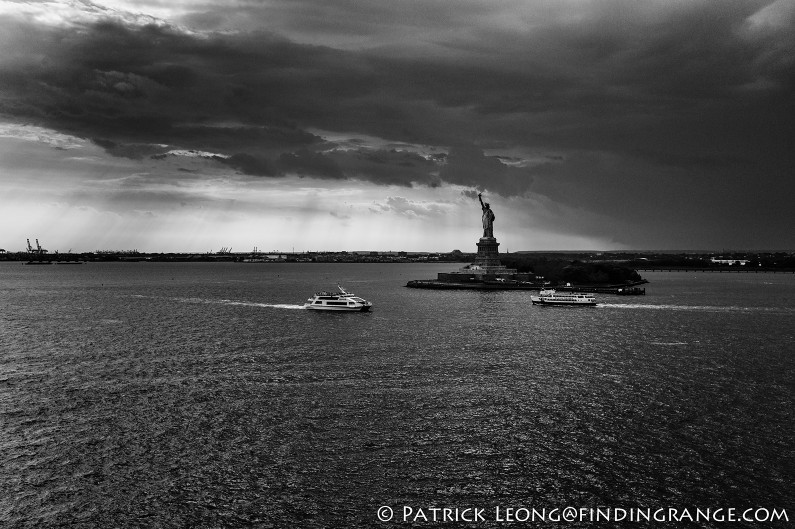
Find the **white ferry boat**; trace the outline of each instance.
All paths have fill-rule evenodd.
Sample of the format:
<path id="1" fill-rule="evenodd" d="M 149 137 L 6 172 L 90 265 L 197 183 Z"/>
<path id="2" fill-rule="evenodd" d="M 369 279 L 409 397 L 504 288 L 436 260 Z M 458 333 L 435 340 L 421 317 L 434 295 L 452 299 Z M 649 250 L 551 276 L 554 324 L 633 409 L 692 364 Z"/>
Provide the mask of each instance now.
<path id="1" fill-rule="evenodd" d="M 597 304 L 593 295 L 589 293 L 565 292 L 558 293 L 553 289 L 542 289 L 538 296 L 531 296 L 531 300 L 533 304 L 544 305 L 565 305 L 588 306 L 594 306 Z"/>
<path id="2" fill-rule="evenodd" d="M 342 311 L 357 311 L 362 312 L 371 310 L 372 303 L 347 291 L 338 285 L 339 292 L 318 292 L 304 304 L 305 308 L 311 310 Z"/>

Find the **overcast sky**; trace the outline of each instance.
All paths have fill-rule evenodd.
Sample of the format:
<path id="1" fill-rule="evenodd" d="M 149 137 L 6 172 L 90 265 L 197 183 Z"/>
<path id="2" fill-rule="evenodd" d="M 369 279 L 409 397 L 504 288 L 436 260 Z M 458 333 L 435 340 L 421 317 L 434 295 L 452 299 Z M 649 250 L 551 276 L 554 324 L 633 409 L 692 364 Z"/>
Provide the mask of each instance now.
<path id="1" fill-rule="evenodd" d="M 147 251 L 286 250 L 474 250 L 481 231 L 479 191 L 497 214 L 493 229 L 503 251 L 578 249 L 795 249 L 795 0 L 504 0 L 429 0 L 95 1 L 32 2 L 0 0 L 0 249 L 21 251 L 27 238 L 38 238 L 49 251 L 123 249 Z"/>

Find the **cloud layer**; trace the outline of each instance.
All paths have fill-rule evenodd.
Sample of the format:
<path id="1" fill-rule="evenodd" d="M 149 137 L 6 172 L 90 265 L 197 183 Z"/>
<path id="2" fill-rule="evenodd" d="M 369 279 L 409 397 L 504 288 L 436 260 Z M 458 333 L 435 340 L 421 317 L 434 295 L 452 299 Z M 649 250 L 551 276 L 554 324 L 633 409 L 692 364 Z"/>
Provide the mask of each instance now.
<path id="1" fill-rule="evenodd" d="M 648 245 L 706 244 L 712 234 L 731 245 L 795 246 L 792 235 L 776 226 L 795 224 L 791 205 L 795 108 L 795 10 L 791 1 L 595 1 L 517 2 L 375 1 L 366 3 L 295 0 L 263 3 L 176 3 L 168 10 L 158 3 L 131 3 L 115 11 L 99 3 L 75 2 L 46 17 L 43 11 L 7 3 L 0 13 L 0 114 L 6 122 L 31 124 L 92 141 L 114 157 L 155 160 L 187 151 L 203 152 L 206 165 L 261 178 L 307 177 L 331 182 L 356 181 L 403 187 L 461 186 L 510 197 L 539 197 L 572 210 L 612 220 L 599 228 L 600 236 L 627 225 L 625 244 L 639 245 L 651 233 L 655 240 Z M 681 236 L 687 229 L 699 233 L 695 240 Z"/>

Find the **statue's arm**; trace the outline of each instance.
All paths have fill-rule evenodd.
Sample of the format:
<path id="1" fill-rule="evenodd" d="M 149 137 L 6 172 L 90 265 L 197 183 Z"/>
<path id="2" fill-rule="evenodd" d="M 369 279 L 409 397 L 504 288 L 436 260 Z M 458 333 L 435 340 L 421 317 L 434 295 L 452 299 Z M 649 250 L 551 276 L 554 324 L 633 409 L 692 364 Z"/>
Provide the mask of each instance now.
<path id="1" fill-rule="evenodd" d="M 480 193 L 479 192 L 478 197 L 482 208 L 486 207 L 484 205 L 484 204 L 482 200 L 482 194 Z"/>

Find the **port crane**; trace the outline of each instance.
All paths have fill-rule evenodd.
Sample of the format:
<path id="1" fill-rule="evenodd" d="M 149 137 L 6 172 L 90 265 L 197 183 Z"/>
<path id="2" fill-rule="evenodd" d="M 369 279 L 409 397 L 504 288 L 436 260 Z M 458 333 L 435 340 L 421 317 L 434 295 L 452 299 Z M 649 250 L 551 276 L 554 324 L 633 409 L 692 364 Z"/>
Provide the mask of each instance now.
<path id="1" fill-rule="evenodd" d="M 27 244 L 27 249 L 28 253 L 42 255 L 48 253 L 48 250 L 45 249 L 40 246 L 38 239 L 35 239 L 36 243 L 36 247 L 35 249 L 32 247 L 29 239 L 26 240 Z"/>
<path id="2" fill-rule="evenodd" d="M 39 239 L 35 239 L 36 245 L 35 249 L 30 243 L 30 239 L 26 239 L 28 256 L 29 256 L 29 261 L 25 264 L 52 264 L 52 260 L 45 260 L 44 256 L 48 253 L 48 250 L 42 248 L 38 240 Z"/>

